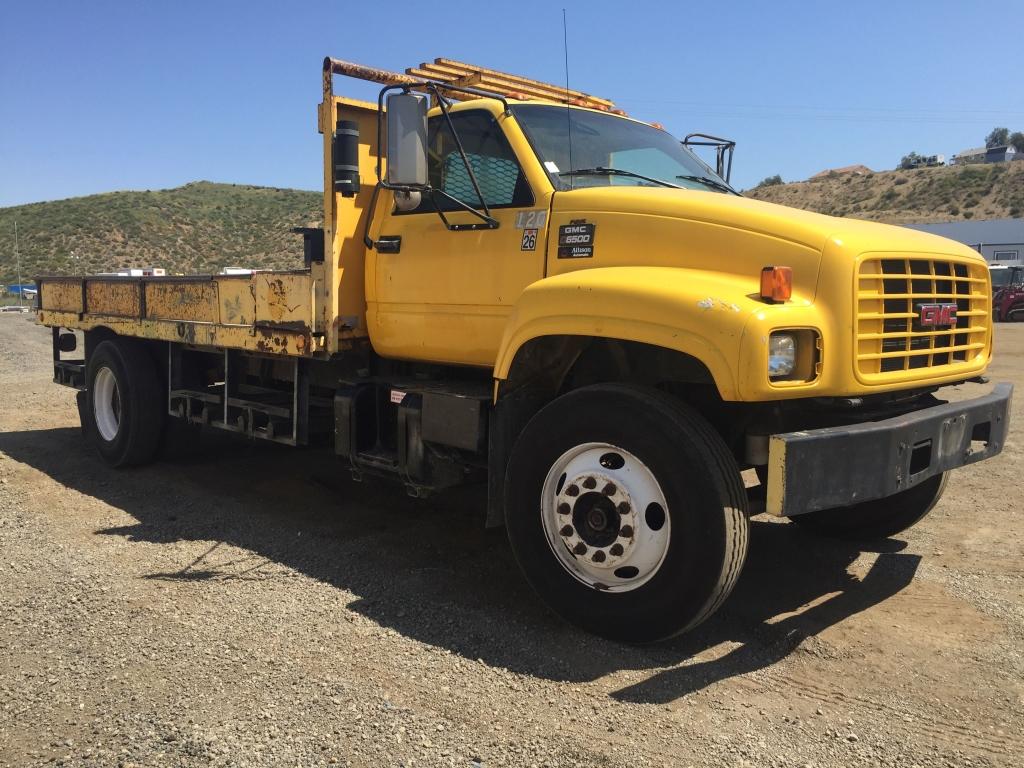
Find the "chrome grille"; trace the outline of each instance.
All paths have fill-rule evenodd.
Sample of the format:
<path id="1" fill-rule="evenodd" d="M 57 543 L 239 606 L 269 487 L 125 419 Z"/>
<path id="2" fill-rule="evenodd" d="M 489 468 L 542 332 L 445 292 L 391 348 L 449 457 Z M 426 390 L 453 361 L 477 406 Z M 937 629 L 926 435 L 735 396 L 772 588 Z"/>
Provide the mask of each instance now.
<path id="1" fill-rule="evenodd" d="M 873 380 L 949 374 L 960 368 L 967 370 L 982 365 L 990 321 L 990 301 L 986 287 L 985 265 L 924 257 L 870 257 L 861 262 L 857 278 L 856 337 L 857 372 L 865 380 Z M 955 324 L 948 327 L 928 328 L 920 324 L 922 304 L 953 304 L 957 307 Z"/>

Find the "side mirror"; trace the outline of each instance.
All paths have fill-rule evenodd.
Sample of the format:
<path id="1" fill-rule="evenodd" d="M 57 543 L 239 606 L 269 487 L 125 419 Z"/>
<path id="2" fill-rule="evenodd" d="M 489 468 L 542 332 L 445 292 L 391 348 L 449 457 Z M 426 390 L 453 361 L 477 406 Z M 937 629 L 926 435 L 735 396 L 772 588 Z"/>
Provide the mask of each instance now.
<path id="1" fill-rule="evenodd" d="M 700 147 L 711 147 L 715 149 L 716 155 L 716 165 L 715 169 L 716 174 L 729 183 L 731 175 L 732 163 L 736 142 L 731 140 L 699 133 L 694 133 L 686 136 L 681 143 L 687 148 Z"/>
<path id="2" fill-rule="evenodd" d="M 388 185 L 422 187 L 427 184 L 427 115 L 428 101 L 425 96 L 409 93 L 394 93 L 387 96 L 387 181 Z"/>

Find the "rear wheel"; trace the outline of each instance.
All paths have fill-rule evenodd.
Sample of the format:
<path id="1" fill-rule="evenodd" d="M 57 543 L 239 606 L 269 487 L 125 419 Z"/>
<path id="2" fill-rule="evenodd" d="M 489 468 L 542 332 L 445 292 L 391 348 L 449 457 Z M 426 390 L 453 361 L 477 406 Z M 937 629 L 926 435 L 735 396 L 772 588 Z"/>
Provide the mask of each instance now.
<path id="1" fill-rule="evenodd" d="M 88 387 L 80 413 L 83 419 L 83 430 L 91 439 L 104 459 L 113 466 L 139 465 L 151 461 L 160 443 L 164 418 L 162 391 L 154 363 L 143 344 L 129 339 L 109 339 L 99 343 L 89 356 L 87 377 Z"/>
<path id="2" fill-rule="evenodd" d="M 563 617 L 589 631 L 615 639 L 642 643 L 662 639 L 696 626 L 718 608 L 734 587 L 745 559 L 748 537 L 746 497 L 736 462 L 717 433 L 693 410 L 658 390 L 622 385 L 599 385 L 573 391 L 548 404 L 528 423 L 513 449 L 506 480 L 506 524 L 513 551 L 528 580 L 547 603 Z"/>
<path id="3" fill-rule="evenodd" d="M 942 496 L 948 479 L 948 473 L 942 473 L 926 480 L 911 488 L 888 497 L 864 502 L 848 507 L 824 510 L 793 516 L 790 520 L 815 534 L 848 540 L 867 541 L 884 539 L 898 534 L 910 528 L 928 514 Z"/>

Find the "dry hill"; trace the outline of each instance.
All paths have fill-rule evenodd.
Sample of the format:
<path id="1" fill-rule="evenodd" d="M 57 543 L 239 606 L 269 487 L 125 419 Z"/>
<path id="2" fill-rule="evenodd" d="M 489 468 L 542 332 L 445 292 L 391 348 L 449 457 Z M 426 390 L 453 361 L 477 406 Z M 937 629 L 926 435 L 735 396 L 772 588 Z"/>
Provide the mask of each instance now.
<path id="1" fill-rule="evenodd" d="M 888 171 L 859 176 L 832 174 L 812 180 L 755 188 L 744 193 L 751 197 L 823 213 L 899 224 L 1016 217 L 1024 216 L 1024 162 Z"/>
<path id="2" fill-rule="evenodd" d="M 225 266 L 262 267 L 301 267 L 303 239 L 289 230 L 295 226 L 318 225 L 322 217 L 322 197 L 316 192 L 203 182 L 197 182 L 169 190 L 116 192 L 0 209 L 0 278 L 11 282 L 15 276 L 13 222 L 17 218 L 23 275 L 106 272 L 131 267 L 163 266 L 170 273 L 201 273 L 218 271 Z"/>

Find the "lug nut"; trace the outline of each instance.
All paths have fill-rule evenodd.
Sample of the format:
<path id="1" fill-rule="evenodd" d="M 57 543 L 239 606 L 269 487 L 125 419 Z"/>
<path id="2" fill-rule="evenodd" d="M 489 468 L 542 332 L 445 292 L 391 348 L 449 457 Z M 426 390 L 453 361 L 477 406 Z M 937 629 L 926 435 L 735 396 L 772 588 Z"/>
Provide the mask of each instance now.
<path id="1" fill-rule="evenodd" d="M 587 546 L 582 542 L 578 542 L 573 549 L 573 552 L 578 555 L 585 555 L 588 549 Z"/>
<path id="2" fill-rule="evenodd" d="M 623 501 L 618 504 L 617 509 L 618 513 L 624 516 L 630 514 L 631 508 L 627 501 Z"/>
<path id="3" fill-rule="evenodd" d="M 619 532 L 620 537 L 628 538 L 632 537 L 634 532 L 632 526 L 626 525 L 621 528 Z"/>
<path id="4" fill-rule="evenodd" d="M 599 563 L 605 561 L 605 553 L 601 550 L 597 550 L 592 557 L 593 562 Z"/>
<path id="5" fill-rule="evenodd" d="M 571 511 L 571 506 L 567 503 L 563 502 L 558 505 L 557 512 L 562 515 L 568 515 Z"/>
<path id="6" fill-rule="evenodd" d="M 574 497 L 579 495 L 579 488 L 574 484 L 570 484 L 565 491 L 568 496 Z"/>
<path id="7" fill-rule="evenodd" d="M 608 482 L 604 487 L 601 492 L 606 496 L 612 496 L 618 491 L 614 483 Z"/>
<path id="8" fill-rule="evenodd" d="M 619 556 L 623 554 L 624 550 L 623 545 L 616 543 L 611 546 L 609 550 L 609 554 L 613 556 Z"/>
<path id="9" fill-rule="evenodd" d="M 584 488 L 588 489 L 594 489 L 596 486 L 596 479 L 592 477 L 587 477 L 582 484 Z"/>
<path id="10" fill-rule="evenodd" d="M 564 537 L 570 537 L 574 532 L 574 528 L 570 525 L 565 525 L 560 531 L 560 535 Z"/>

